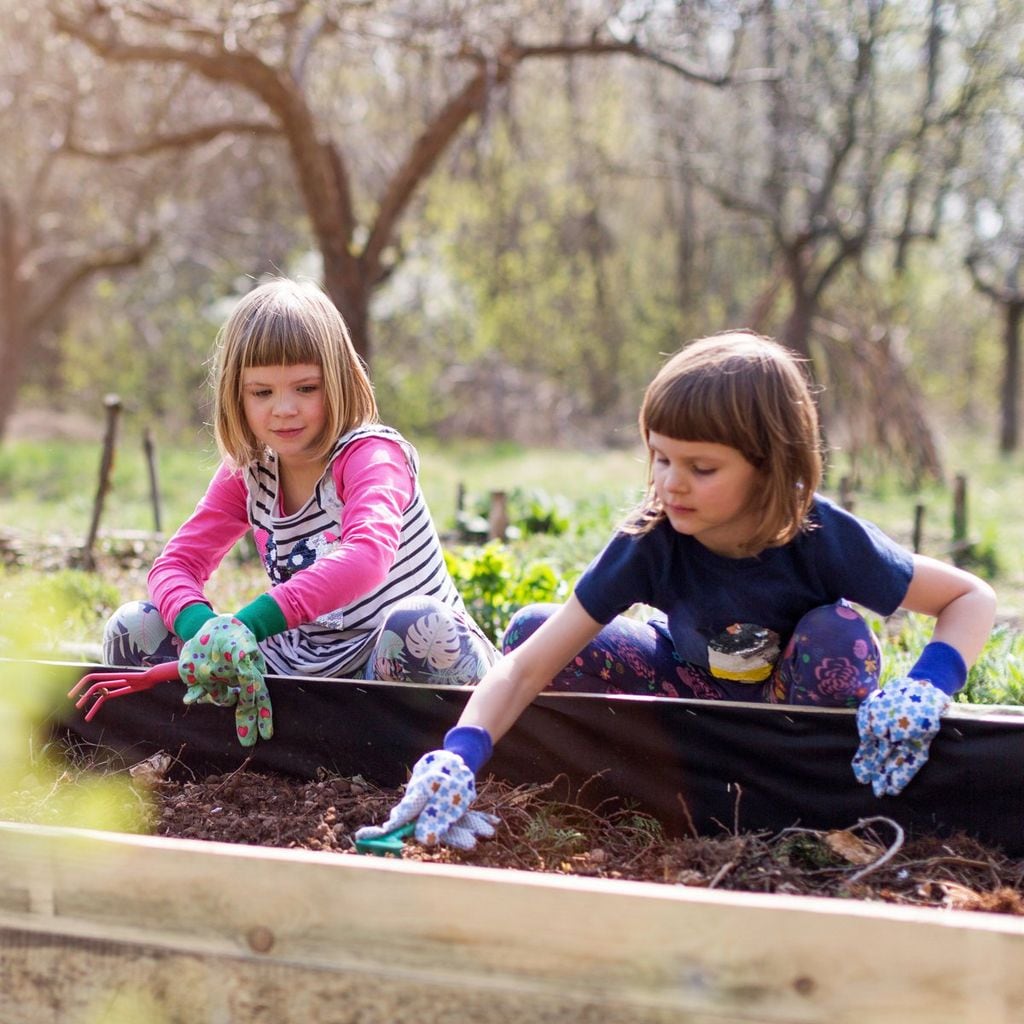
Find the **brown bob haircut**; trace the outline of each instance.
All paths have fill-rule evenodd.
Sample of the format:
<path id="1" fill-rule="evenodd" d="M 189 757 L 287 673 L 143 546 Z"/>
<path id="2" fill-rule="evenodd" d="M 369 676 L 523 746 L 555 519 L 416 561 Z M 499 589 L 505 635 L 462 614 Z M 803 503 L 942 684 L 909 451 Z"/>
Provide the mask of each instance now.
<path id="1" fill-rule="evenodd" d="M 326 419 L 323 435 L 316 440 L 313 455 L 325 459 L 343 434 L 362 424 L 379 420 L 376 402 L 364 364 L 356 352 L 343 317 L 327 295 L 315 284 L 276 278 L 252 290 L 241 299 L 218 334 L 213 369 L 215 438 L 222 457 L 238 467 L 259 458 L 261 449 L 247 423 L 243 410 L 242 372 L 250 367 L 315 365 L 321 368 Z"/>
<path id="2" fill-rule="evenodd" d="M 799 356 L 774 341 L 751 332 L 733 331 L 693 341 L 668 360 L 646 389 L 639 417 L 640 434 L 647 444 L 651 431 L 676 440 L 722 444 L 737 450 L 758 470 L 762 484 L 752 500 L 761 525 L 745 546 L 751 554 L 791 541 L 801 530 L 821 480 L 822 462 L 817 410 Z M 633 532 L 647 532 L 666 515 L 653 489 L 652 457 L 649 452 L 648 492 L 632 528 Z"/>

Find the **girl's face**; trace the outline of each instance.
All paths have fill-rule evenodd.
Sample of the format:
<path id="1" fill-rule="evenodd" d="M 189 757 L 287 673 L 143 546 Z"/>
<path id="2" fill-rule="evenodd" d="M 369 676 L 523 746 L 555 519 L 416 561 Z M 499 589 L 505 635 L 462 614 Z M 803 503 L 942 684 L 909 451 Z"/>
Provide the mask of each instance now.
<path id="1" fill-rule="evenodd" d="M 753 533 L 756 520 L 752 500 L 761 481 L 760 473 L 737 449 L 718 443 L 681 441 L 650 431 L 647 442 L 651 453 L 653 486 L 671 526 L 679 533 L 691 536 L 713 552 L 730 558 L 757 553 L 743 549 L 743 544 Z"/>
<path id="2" fill-rule="evenodd" d="M 300 365 L 251 367 L 244 370 L 241 377 L 243 409 L 248 426 L 259 442 L 275 451 L 284 465 L 308 462 L 310 449 L 320 437 L 327 421 L 321 368 L 313 363 Z"/>

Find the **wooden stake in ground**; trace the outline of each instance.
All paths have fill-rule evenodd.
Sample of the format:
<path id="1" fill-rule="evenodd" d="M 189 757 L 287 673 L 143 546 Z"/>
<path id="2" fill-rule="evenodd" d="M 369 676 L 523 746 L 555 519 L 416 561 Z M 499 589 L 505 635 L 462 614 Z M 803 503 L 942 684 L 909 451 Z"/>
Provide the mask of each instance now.
<path id="1" fill-rule="evenodd" d="M 106 411 L 106 424 L 97 490 L 94 502 L 91 522 L 83 553 L 83 566 L 90 571 L 96 567 L 93 551 L 106 495 L 110 487 L 110 479 L 113 467 L 116 445 L 117 424 L 122 406 L 120 398 L 115 394 L 108 394 L 104 400 Z"/>

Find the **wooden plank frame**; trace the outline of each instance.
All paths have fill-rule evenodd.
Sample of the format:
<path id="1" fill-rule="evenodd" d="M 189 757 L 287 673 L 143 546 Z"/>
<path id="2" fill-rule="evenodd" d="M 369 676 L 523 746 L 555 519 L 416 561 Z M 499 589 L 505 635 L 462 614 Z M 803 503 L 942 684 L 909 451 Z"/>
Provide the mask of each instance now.
<path id="1" fill-rule="evenodd" d="M 1024 1020 L 1024 920 L 1012 917 L 804 897 L 716 892 L 695 888 L 115 834 L 0 822 L 0 1018 L 6 1024 L 102 1024 L 129 1019 L 154 1024 L 349 1022 L 361 1024 L 431 1024 L 435 1022 L 585 1022 L 589 1024 L 796 1024 L 999 1024 Z M 116 1015 L 127 1004 L 135 1016 Z"/>

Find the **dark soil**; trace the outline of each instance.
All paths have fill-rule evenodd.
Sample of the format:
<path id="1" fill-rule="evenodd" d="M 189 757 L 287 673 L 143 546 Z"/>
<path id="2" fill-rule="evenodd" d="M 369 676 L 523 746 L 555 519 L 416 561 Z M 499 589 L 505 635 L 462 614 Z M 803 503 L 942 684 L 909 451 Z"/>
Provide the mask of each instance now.
<path id="1" fill-rule="evenodd" d="M 745 833 L 668 839 L 655 819 L 629 810 L 602 815 L 569 801 L 558 778 L 545 786 L 513 788 L 492 777 L 482 783 L 477 806 L 502 818 L 495 835 L 467 852 L 406 842 L 402 856 L 407 859 L 742 891 L 864 899 L 896 904 L 1024 915 L 1024 861 L 1013 860 L 966 837 L 905 840 L 899 827 L 886 818 L 874 818 L 833 833 L 791 828 L 775 835 Z M 377 788 L 358 778 L 325 777 L 309 782 L 240 770 L 227 774 L 174 782 L 166 776 L 171 759 L 159 755 L 132 768 L 133 785 L 145 789 L 152 797 L 152 832 L 162 836 L 356 855 L 352 835 L 360 825 L 382 822 L 402 791 Z"/>

